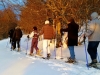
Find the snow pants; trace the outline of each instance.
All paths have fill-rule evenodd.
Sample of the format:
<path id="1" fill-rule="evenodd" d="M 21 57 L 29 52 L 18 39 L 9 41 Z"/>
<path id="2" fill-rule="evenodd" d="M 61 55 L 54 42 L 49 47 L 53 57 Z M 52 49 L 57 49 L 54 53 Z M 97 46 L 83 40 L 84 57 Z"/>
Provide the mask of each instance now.
<path id="1" fill-rule="evenodd" d="M 30 53 L 33 53 L 34 49 L 36 50 L 36 53 L 39 49 L 37 45 L 38 45 L 38 38 L 33 38 L 31 44 L 31 48 Z"/>
<path id="2" fill-rule="evenodd" d="M 50 53 L 50 40 L 46 39 L 43 39 L 43 57 L 46 58 L 48 53 Z"/>
<path id="3" fill-rule="evenodd" d="M 90 41 L 88 42 L 88 46 L 87 50 L 91 58 L 91 60 L 93 60 L 97 58 L 97 48 L 99 44 L 99 41 Z"/>

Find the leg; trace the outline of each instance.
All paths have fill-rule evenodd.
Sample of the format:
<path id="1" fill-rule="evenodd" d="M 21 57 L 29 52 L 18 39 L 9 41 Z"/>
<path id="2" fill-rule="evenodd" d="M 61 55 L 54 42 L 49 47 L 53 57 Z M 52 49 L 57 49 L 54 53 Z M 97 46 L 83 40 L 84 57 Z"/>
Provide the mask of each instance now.
<path id="1" fill-rule="evenodd" d="M 70 54 L 70 58 L 75 59 L 75 57 L 74 46 L 68 46 Z"/>
<path id="2" fill-rule="evenodd" d="M 93 60 L 97 58 L 97 48 L 99 44 L 99 42 L 92 42 L 94 41 L 88 43 L 88 48 L 87 49 L 89 54 L 91 58 L 91 60 Z"/>
<path id="3" fill-rule="evenodd" d="M 19 52 L 20 50 L 20 39 L 17 39 L 17 46 Z"/>
<path id="4" fill-rule="evenodd" d="M 34 47 L 36 51 L 36 55 L 37 54 L 39 49 L 37 45 L 38 45 L 38 40 L 36 38 L 34 42 Z"/>
<path id="5" fill-rule="evenodd" d="M 43 42 L 43 57 L 46 58 L 47 56 L 47 40 L 44 39 Z"/>
<path id="6" fill-rule="evenodd" d="M 31 44 L 31 47 L 30 54 L 33 54 L 34 47 L 35 41 L 33 37 Z"/>
<path id="7" fill-rule="evenodd" d="M 13 51 L 16 47 L 16 40 L 14 39 L 12 43 L 13 45 Z"/>

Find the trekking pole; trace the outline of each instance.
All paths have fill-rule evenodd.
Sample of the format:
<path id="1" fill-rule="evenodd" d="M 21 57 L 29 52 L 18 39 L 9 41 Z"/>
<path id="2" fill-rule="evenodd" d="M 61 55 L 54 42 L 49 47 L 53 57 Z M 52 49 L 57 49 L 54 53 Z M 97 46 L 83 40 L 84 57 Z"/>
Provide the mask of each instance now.
<path id="1" fill-rule="evenodd" d="M 98 52 L 97 51 L 97 55 L 99 63 L 100 63 L 100 60 Z"/>
<path id="2" fill-rule="evenodd" d="M 9 39 L 8 39 L 6 47 L 6 48 L 10 47 L 8 46 L 9 40 Z"/>
<path id="3" fill-rule="evenodd" d="M 54 41 L 54 54 L 56 60 L 56 54 L 55 43 L 55 38 Z"/>
<path id="4" fill-rule="evenodd" d="M 26 54 L 27 56 L 28 44 L 29 38 L 28 38 L 26 50 Z"/>
<path id="5" fill-rule="evenodd" d="M 61 40 L 61 59 L 63 59 L 63 57 L 62 57 L 62 40 Z M 62 39 L 62 38 L 61 38 Z"/>
<path id="6" fill-rule="evenodd" d="M 88 61 L 87 53 L 85 40 L 86 38 L 84 34 L 84 44 L 85 48 L 86 60 L 86 65 L 89 70 Z"/>

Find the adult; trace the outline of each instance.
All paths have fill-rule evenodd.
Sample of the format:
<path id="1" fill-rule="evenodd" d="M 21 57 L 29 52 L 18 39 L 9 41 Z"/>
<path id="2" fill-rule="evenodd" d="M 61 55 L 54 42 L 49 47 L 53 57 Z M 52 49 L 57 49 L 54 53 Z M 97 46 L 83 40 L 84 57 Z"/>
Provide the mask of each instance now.
<path id="1" fill-rule="evenodd" d="M 46 20 L 45 23 L 45 25 L 43 26 L 40 34 L 43 34 L 43 59 L 50 58 L 50 40 L 54 38 L 55 36 L 55 31 L 49 20 Z"/>
<path id="2" fill-rule="evenodd" d="M 14 40 L 13 49 L 14 51 L 16 48 L 16 43 L 17 45 L 18 51 L 20 51 L 20 41 L 23 34 L 22 35 L 22 31 L 18 25 L 15 29 L 13 36 L 13 42 Z"/>
<path id="3" fill-rule="evenodd" d="M 62 31 L 68 32 L 68 40 L 67 44 L 69 49 L 70 55 L 70 57 L 68 57 L 68 61 L 64 61 L 67 63 L 72 63 L 76 62 L 75 57 L 74 46 L 77 46 L 78 44 L 78 33 L 79 25 L 75 23 L 74 19 L 72 18 L 71 18 L 67 21 L 69 21 L 68 26 L 69 27 Z"/>
<path id="4" fill-rule="evenodd" d="M 89 24 L 89 28 L 88 26 L 86 33 L 85 34 L 86 37 L 88 37 L 88 46 L 87 50 L 90 56 L 92 61 L 90 61 L 92 62 L 87 65 L 94 67 L 97 67 L 96 62 L 97 64 L 97 50 L 100 40 L 100 20 L 98 18 L 98 13 L 97 12 L 93 12 L 91 15 L 91 20 Z"/>
<path id="5" fill-rule="evenodd" d="M 13 35 L 15 28 L 12 28 L 8 33 L 9 39 L 10 37 L 11 48 L 12 50 L 13 44 Z"/>

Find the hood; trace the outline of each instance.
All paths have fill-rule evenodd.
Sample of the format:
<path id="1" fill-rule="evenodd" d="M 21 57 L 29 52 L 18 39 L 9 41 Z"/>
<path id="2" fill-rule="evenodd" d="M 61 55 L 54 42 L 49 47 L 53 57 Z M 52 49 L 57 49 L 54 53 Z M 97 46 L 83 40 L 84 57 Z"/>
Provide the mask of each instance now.
<path id="1" fill-rule="evenodd" d="M 98 17 L 98 13 L 97 12 L 93 12 L 91 15 L 91 19 L 94 19 Z"/>

